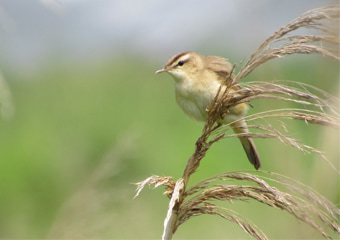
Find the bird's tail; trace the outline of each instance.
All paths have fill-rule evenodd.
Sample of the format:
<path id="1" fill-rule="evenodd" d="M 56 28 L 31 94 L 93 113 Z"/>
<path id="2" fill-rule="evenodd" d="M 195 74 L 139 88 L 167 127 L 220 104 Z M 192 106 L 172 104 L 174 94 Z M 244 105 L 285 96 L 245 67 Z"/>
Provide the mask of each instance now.
<path id="1" fill-rule="evenodd" d="M 257 151 L 254 143 L 252 139 L 247 137 L 239 137 L 240 140 L 243 147 L 250 162 L 255 168 L 257 171 L 261 166 L 261 162 Z M 232 124 L 231 125 L 231 126 L 236 134 L 239 133 L 248 133 L 248 129 L 246 124 L 245 121 L 240 120 Z"/>
<path id="2" fill-rule="evenodd" d="M 239 138 L 245 151 L 247 155 L 248 159 L 253 166 L 254 164 L 255 169 L 258 170 L 261 166 L 261 164 L 259 156 L 254 143 L 252 139 L 250 138 L 240 137 L 242 138 Z"/>

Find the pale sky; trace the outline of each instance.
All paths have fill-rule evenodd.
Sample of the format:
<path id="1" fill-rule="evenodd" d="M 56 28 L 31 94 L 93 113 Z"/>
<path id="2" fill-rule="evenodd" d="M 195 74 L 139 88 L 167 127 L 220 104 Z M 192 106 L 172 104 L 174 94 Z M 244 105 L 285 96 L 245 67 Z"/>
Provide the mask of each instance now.
<path id="1" fill-rule="evenodd" d="M 198 0 L 174 0 L 170 1 L 152 0 L 45 0 L 38 1 L 16 0 L 0 0 L 0 63 L 13 64 L 24 67 L 37 64 L 48 55 L 58 54 L 62 58 L 73 60 L 99 57 L 103 54 L 119 55 L 125 52 L 136 54 L 148 58 L 164 59 L 179 51 L 188 50 L 200 51 L 204 54 L 217 55 L 229 54 L 243 56 L 248 56 L 272 33 L 298 16 L 308 10 L 337 3 L 339 1 L 301 0 L 287 0 L 283 1 L 273 0 L 212 0 L 208 1 Z"/>

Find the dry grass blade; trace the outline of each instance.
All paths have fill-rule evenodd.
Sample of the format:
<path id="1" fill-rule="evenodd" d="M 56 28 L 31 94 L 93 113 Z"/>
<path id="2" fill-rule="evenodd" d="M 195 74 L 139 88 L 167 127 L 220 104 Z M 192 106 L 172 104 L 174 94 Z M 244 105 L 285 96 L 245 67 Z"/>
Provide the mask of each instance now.
<path id="1" fill-rule="evenodd" d="M 240 72 L 237 74 L 234 80 L 236 82 L 250 74 L 254 69 L 271 59 L 284 57 L 285 55 L 298 54 L 305 54 L 318 53 L 335 59 L 340 60 L 338 47 L 339 43 L 338 33 L 329 29 L 327 26 L 336 26 L 339 22 L 340 10 L 340 6 L 330 6 L 311 10 L 303 14 L 287 25 L 281 28 L 268 38 L 264 42 L 251 56 Z M 300 28 L 313 28 L 319 30 L 325 34 L 320 36 L 301 35 L 289 37 L 284 37 L 288 34 Z M 327 44 L 333 44 L 338 45 L 334 48 L 326 48 Z M 285 44 L 276 48 L 271 47 L 272 44 L 281 44 Z M 310 43 L 318 44 L 320 45 L 307 45 Z M 288 44 L 284 42 L 288 40 Z"/>
<path id="2" fill-rule="evenodd" d="M 167 217 L 164 228 L 174 232 L 163 235 L 163 239 L 170 239 L 177 228 L 191 217 L 203 214 L 210 214 L 220 216 L 239 225 L 246 232 L 257 239 L 267 239 L 265 235 L 253 224 L 240 215 L 228 209 L 217 206 L 213 201 L 243 201 L 254 200 L 271 207 L 283 210 L 320 232 L 326 239 L 331 236 L 326 232 L 328 228 L 340 234 L 339 220 L 340 210 L 322 196 L 306 186 L 294 180 L 275 174 L 260 172 L 267 175 L 262 177 L 258 174 L 254 174 L 238 172 L 227 173 L 206 179 L 190 188 L 186 189 L 190 177 L 196 170 L 212 144 L 226 137 L 275 138 L 306 153 L 314 152 L 320 155 L 334 169 L 340 174 L 339 170 L 323 156 L 322 152 L 299 141 L 287 135 L 288 129 L 285 120 L 301 120 L 308 124 L 316 124 L 340 130 L 340 100 L 326 92 L 306 84 L 288 81 L 256 82 L 241 84 L 240 81 L 261 65 L 274 58 L 281 58 L 293 54 L 309 54 L 316 53 L 340 61 L 338 25 L 340 18 L 340 6 L 330 6 L 309 11 L 294 20 L 270 36 L 251 56 L 238 73 L 234 75 L 235 66 L 225 81 L 226 87 L 224 91 L 219 90 L 214 100 L 207 109 L 208 115 L 202 134 L 197 141 L 195 151 L 188 161 L 180 181 L 181 185 L 180 191 L 173 194 L 176 183 L 172 178 L 166 177 L 153 176 L 138 184 L 137 196 L 145 185 L 153 184 L 157 187 L 164 184 L 167 188 L 167 196 L 172 196 Z M 276 100 L 290 106 L 262 112 L 245 117 L 249 129 L 256 130 L 254 133 L 228 134 L 229 126 L 219 124 L 219 120 L 226 115 L 231 107 L 241 103 L 248 103 L 254 99 L 269 100 Z M 295 31 L 302 28 L 315 29 L 319 35 L 298 35 Z M 278 130 L 269 123 L 273 119 L 280 123 L 284 133 Z M 240 182 L 245 180 L 248 185 L 227 185 L 231 180 Z M 230 92 L 231 88 L 238 83 L 242 87 L 238 91 Z M 218 180 L 225 184 L 213 184 Z M 260 121 L 266 123 L 260 125 Z"/>
<path id="3" fill-rule="evenodd" d="M 193 202 L 192 205 L 186 205 L 187 209 L 183 213 L 183 209 L 180 210 L 182 214 L 179 216 L 177 224 L 175 230 L 182 224 L 187 221 L 190 217 L 194 216 L 198 216 L 203 214 L 207 214 L 219 216 L 229 221 L 237 224 L 241 229 L 257 239 L 264 240 L 268 239 L 262 231 L 253 223 L 236 212 L 232 211 L 229 209 L 217 206 L 213 204 L 206 202 L 201 204 L 198 202 Z"/>
<path id="4" fill-rule="evenodd" d="M 285 187 L 295 194 L 304 196 L 305 199 L 311 204 L 318 207 L 323 215 L 319 216 L 320 220 L 326 224 L 332 229 L 336 232 L 340 233 L 339 223 L 340 209 L 333 204 L 320 194 L 309 187 L 291 178 L 275 173 L 269 173 L 274 178 L 268 178 L 269 180 L 279 184 Z"/>
<path id="5" fill-rule="evenodd" d="M 227 201 L 245 201 L 252 199 L 271 207 L 278 208 L 285 211 L 314 228 L 326 238 L 330 238 L 325 229 L 327 227 L 340 234 L 340 227 L 337 219 L 340 217 L 340 210 L 335 207 L 332 203 L 306 186 L 296 181 L 279 175 L 261 172 L 266 176 L 263 177 L 258 174 L 252 174 L 244 172 L 232 172 L 219 175 L 205 180 L 199 183 L 187 190 L 184 197 L 192 197 L 188 200 L 183 202 L 180 209 L 176 228 L 191 217 L 203 214 L 215 214 L 237 223 L 244 229 L 243 218 L 237 219 L 234 214 L 232 218 L 227 210 L 222 213 L 219 207 L 213 203 L 214 200 Z M 255 185 L 229 185 L 213 184 L 214 181 L 223 181 L 230 182 L 230 180 L 245 181 Z M 251 229 L 248 233 L 260 239 L 264 239 L 265 237 L 262 232 L 257 231 L 255 226 L 247 221 L 247 226 Z M 271 186 L 268 181 L 275 183 L 278 187 Z M 279 188 L 285 189 L 286 191 L 280 190 Z M 321 223 L 317 222 L 321 219 Z"/>
<path id="6" fill-rule="evenodd" d="M 243 102 L 249 102 L 255 99 L 274 99 L 282 101 L 295 103 L 303 106 L 314 107 L 316 111 L 325 116 L 327 115 L 324 111 L 328 111 L 334 115 L 333 120 L 339 122 L 340 113 L 339 110 L 340 100 L 333 96 L 325 92 L 307 84 L 289 81 L 277 81 L 273 82 L 250 82 L 246 84 L 239 84 L 244 87 L 231 94 L 225 94 L 217 100 L 210 110 L 213 115 L 220 111 L 225 112 L 231 107 Z"/>
<path id="7" fill-rule="evenodd" d="M 149 177 L 143 181 L 134 184 L 138 186 L 137 187 L 136 193 L 134 197 L 135 198 L 139 195 L 143 188 L 147 185 L 149 186 L 152 185 L 156 188 L 160 186 L 167 186 L 167 189 L 165 193 L 164 191 L 164 194 L 169 195 L 171 195 L 173 191 L 175 184 L 175 182 L 172 177 L 161 177 L 156 175 L 152 175 L 154 176 Z"/>
<path id="8" fill-rule="evenodd" d="M 335 167 L 333 163 L 328 160 L 319 150 L 305 144 L 289 135 L 286 126 L 283 125 L 284 133 L 273 127 L 270 120 L 280 121 L 284 124 L 285 119 L 301 120 L 308 124 L 315 124 L 333 128 L 339 131 L 340 127 L 340 113 L 339 108 L 340 104 L 340 100 L 325 92 L 307 84 L 300 83 L 289 81 L 276 81 L 272 82 L 253 82 L 241 85 L 244 87 L 232 94 L 225 94 L 217 100 L 210 110 L 212 115 L 221 116 L 220 112 L 227 112 L 229 108 L 243 102 L 248 102 L 255 99 L 268 99 L 286 102 L 294 104 L 294 108 L 281 108 L 270 110 L 247 116 L 245 119 L 248 123 L 249 129 L 256 129 L 260 132 L 243 134 L 224 134 L 229 130 L 228 126 L 224 125 L 214 132 L 216 135 L 226 137 L 276 138 L 281 142 L 296 148 L 305 153 L 313 152 L 318 154 L 325 161 L 336 171 L 340 174 L 340 170 Z M 265 122 L 260 126 L 259 121 Z"/>

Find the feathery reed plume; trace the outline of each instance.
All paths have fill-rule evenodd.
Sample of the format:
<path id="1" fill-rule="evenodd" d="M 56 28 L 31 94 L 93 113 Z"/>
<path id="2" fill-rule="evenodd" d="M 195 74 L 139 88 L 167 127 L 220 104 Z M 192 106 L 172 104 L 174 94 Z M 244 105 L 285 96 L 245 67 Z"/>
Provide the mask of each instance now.
<path id="1" fill-rule="evenodd" d="M 340 6 L 329 6 L 308 11 L 280 29 L 263 42 L 237 74 L 233 75 L 235 67 L 225 80 L 225 84 L 228 86 L 224 92 L 219 91 L 214 100 L 207 109 L 208 115 L 202 134 L 197 141 L 195 151 L 188 161 L 182 177 L 176 181 L 171 178 L 165 178 L 153 176 L 138 184 L 138 194 L 145 185 L 165 185 L 167 189 L 166 194 L 171 197 L 167 216 L 164 222 L 164 230 L 162 239 L 170 239 L 179 226 L 193 216 L 204 214 L 218 215 L 237 224 L 246 232 L 257 239 L 267 239 L 263 232 L 252 223 L 239 214 L 225 208 L 220 207 L 213 203 L 214 200 L 227 201 L 252 199 L 274 208 L 282 209 L 315 229 L 327 238 L 331 238 L 325 228 L 329 228 L 339 234 L 340 228 L 338 220 L 340 212 L 333 204 L 310 188 L 294 180 L 274 173 L 258 172 L 252 174 L 248 172 L 236 172 L 226 173 L 206 179 L 187 189 L 189 179 L 199 166 L 202 159 L 213 143 L 227 137 L 275 138 L 304 152 L 316 152 L 334 169 L 339 173 L 335 166 L 323 156 L 321 152 L 285 134 L 286 126 L 282 121 L 285 119 L 300 120 L 310 124 L 315 124 L 329 127 L 339 130 L 340 126 L 339 100 L 325 92 L 307 84 L 289 81 L 257 82 L 239 83 L 241 79 L 246 77 L 258 67 L 271 59 L 280 58 L 293 54 L 319 54 L 340 61 L 339 50 L 340 42 L 336 27 L 340 19 Z M 255 99 L 274 99 L 280 101 L 294 103 L 297 107 L 270 110 L 245 117 L 250 129 L 256 129 L 256 132 L 237 134 L 228 134 L 228 126 L 219 124 L 218 120 L 226 114 L 229 108 L 243 102 L 249 102 Z M 301 28 L 309 28 L 318 31 L 319 35 L 287 35 Z M 266 121 L 273 118 L 281 120 L 283 133 Z M 231 182 L 242 180 L 251 185 L 213 184 L 214 181 Z M 235 83 L 243 86 L 237 92 L 228 92 Z M 270 186 L 269 182 L 273 183 L 279 187 Z M 259 173 L 267 175 L 262 178 Z M 259 120 L 266 124 L 258 124 Z"/>
<path id="2" fill-rule="evenodd" d="M 340 228 L 338 224 L 337 218 L 340 214 L 340 210 L 327 200 L 306 186 L 292 179 L 276 174 L 261 172 L 257 173 L 241 172 L 230 172 L 209 178 L 198 183 L 186 191 L 185 197 L 192 196 L 181 205 L 175 229 L 192 216 L 203 214 L 209 214 L 218 215 L 231 221 L 235 221 L 239 225 L 247 232 L 258 239 L 266 239 L 265 235 L 253 224 L 241 217 L 235 218 L 236 214 L 228 210 L 214 204 L 211 200 L 229 201 L 229 202 L 237 200 L 244 201 L 251 199 L 255 200 L 266 205 L 286 211 L 298 219 L 308 224 L 317 230 L 325 237 L 330 238 L 330 236 L 326 233 L 322 224 L 327 226 L 340 234 Z M 212 183 L 219 180 L 228 182 L 233 181 L 245 181 L 256 185 L 223 185 L 219 182 L 217 185 Z M 267 182 L 273 182 L 280 185 L 278 187 L 273 187 Z M 278 188 L 285 188 L 284 192 Z M 260 177 L 259 173 L 266 174 Z M 323 223 L 318 223 L 319 218 Z"/>
<path id="3" fill-rule="evenodd" d="M 256 68 L 269 60 L 276 58 L 281 58 L 286 55 L 297 54 L 310 54 L 315 53 L 330 57 L 340 61 L 338 44 L 340 43 L 338 33 L 332 27 L 336 26 L 339 22 L 339 17 L 340 13 L 339 6 L 329 6 L 327 7 L 319 8 L 308 11 L 277 31 L 264 41 L 257 50 L 253 53 L 240 72 L 236 76 L 234 81 L 237 82 L 251 73 Z M 297 35 L 288 37 L 284 37 L 288 34 L 302 28 L 314 28 L 327 35 L 314 36 L 316 35 Z M 333 48 L 325 47 L 326 44 L 337 45 Z M 271 47 L 272 44 L 284 44 L 283 46 Z M 311 45 L 313 44 L 320 44 L 318 45 Z"/>

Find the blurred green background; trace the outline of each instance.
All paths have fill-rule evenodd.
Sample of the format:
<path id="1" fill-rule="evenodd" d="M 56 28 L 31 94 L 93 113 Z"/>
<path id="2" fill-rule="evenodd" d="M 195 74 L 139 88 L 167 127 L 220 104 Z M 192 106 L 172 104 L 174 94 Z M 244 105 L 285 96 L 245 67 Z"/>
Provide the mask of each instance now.
<path id="1" fill-rule="evenodd" d="M 153 175 L 180 177 L 188 159 L 193 152 L 195 142 L 201 133 L 203 126 L 188 119 L 175 103 L 173 81 L 168 75 L 154 75 L 155 71 L 164 65 L 170 55 L 162 54 L 154 58 L 125 49 L 118 54 L 112 53 L 94 58 L 90 56 L 73 62 L 64 58 L 64 51 L 57 51 L 53 54 L 44 56 L 35 70 L 23 71 L 15 65 L 9 63 L 5 57 L 1 58 L 2 74 L 11 91 L 16 113 L 11 119 L 0 119 L 0 239 L 35 238 L 159 239 L 162 233 L 163 221 L 167 211 L 168 199 L 162 195 L 164 189 L 144 189 L 138 198 L 133 199 L 136 186 L 132 184 Z M 304 154 L 275 140 L 255 139 L 263 164 L 263 170 L 280 173 L 294 178 L 310 186 L 337 205 L 340 199 L 339 177 L 333 169 L 316 154 Z M 315 56 L 303 56 L 277 60 L 262 66 L 248 77 L 247 81 L 293 80 L 311 84 L 335 95 L 339 94 L 339 65 L 335 61 Z M 321 238 L 320 234 L 283 211 L 266 207 L 254 202 L 244 203 L 235 202 L 222 205 L 239 212 L 259 226 L 272 239 L 314 239 Z M 214 144 L 191 179 L 191 184 L 208 177 L 225 172 L 253 168 L 248 162 L 238 140 L 226 139 Z M 237 225 L 213 216 L 201 216 L 191 219 L 179 228 L 173 239 L 239 239 L 250 238 Z M 335 166 L 339 167 L 339 134 L 334 130 L 293 121 L 288 124 L 289 134 L 322 151 Z M 268 100 L 253 101 L 255 108 L 249 109 L 251 114 L 282 105 Z M 226 54 L 226 49 L 213 48 L 212 52 L 227 56 L 231 62 L 237 62 L 240 56 Z M 203 44 L 196 47 L 196 51 L 206 53 L 211 49 Z"/>

